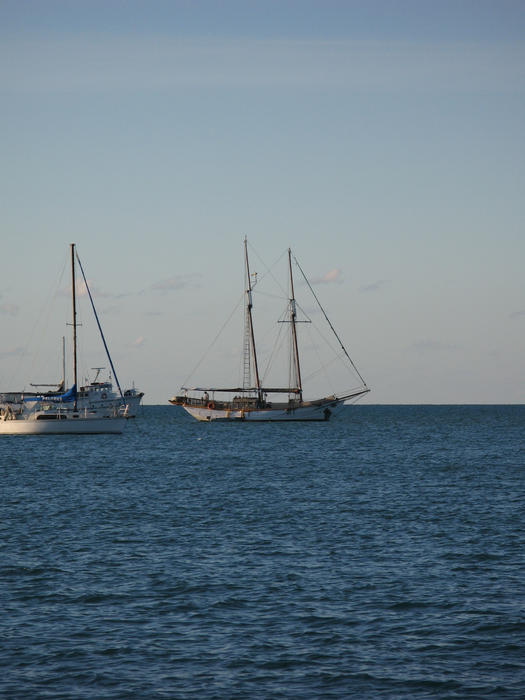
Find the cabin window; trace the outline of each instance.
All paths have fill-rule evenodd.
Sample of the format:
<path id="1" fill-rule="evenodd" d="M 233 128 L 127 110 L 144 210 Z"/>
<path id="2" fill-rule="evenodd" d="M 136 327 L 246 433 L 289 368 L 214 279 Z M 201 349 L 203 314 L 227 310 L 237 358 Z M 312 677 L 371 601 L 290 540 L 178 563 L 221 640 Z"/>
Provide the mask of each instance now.
<path id="1" fill-rule="evenodd" d="M 63 420 L 67 419 L 67 416 L 58 414 L 43 414 L 38 416 L 37 416 L 36 420 Z"/>

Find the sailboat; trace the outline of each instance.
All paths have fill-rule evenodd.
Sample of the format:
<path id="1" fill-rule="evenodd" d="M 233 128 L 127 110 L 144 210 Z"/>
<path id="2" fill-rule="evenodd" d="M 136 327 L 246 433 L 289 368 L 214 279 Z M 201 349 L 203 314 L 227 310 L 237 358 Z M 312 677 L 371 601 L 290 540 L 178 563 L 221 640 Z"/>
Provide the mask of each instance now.
<path id="1" fill-rule="evenodd" d="M 311 285 L 289 247 L 287 252 L 288 295 L 286 316 L 280 321 L 289 325 L 289 380 L 287 386 L 266 385 L 261 376 L 255 335 L 253 290 L 257 280 L 256 275 L 250 273 L 247 238 L 244 242 L 245 291 L 244 296 L 244 332 L 243 383 L 236 387 L 196 386 L 181 386 L 182 393 L 169 399 L 170 404 L 183 407 L 191 416 L 200 421 L 252 421 L 257 422 L 280 421 L 326 421 L 339 412 L 345 403 L 356 401 L 370 391 L 366 383 L 354 364 L 319 301 Z M 299 318 L 296 298 L 292 261 L 295 263 L 329 327 L 340 347 L 340 354 L 358 379 L 358 385 L 352 389 L 312 399 L 305 399 L 303 389 L 298 332 L 298 323 L 306 322 Z"/>
<path id="2" fill-rule="evenodd" d="M 127 413 L 127 406 L 115 373 L 114 367 L 98 317 L 90 290 L 75 245 L 71 243 L 72 315 L 73 341 L 73 385 L 67 390 L 42 393 L 15 393 L 0 404 L 0 435 L 72 434 L 122 433 L 126 423 Z M 76 262 L 78 263 L 98 327 L 121 397 L 121 402 L 86 402 L 81 399 L 77 390 L 77 325 L 76 282 Z M 65 382 L 61 382 L 61 388 L 65 390 Z"/>
<path id="3" fill-rule="evenodd" d="M 91 369 L 96 372 L 95 377 L 91 380 L 86 378 L 77 393 L 77 408 L 82 409 L 89 409 L 113 406 L 120 407 L 123 399 L 113 386 L 111 376 L 105 379 L 100 379 L 100 374 L 104 367 L 95 367 Z M 0 411 L 11 404 L 30 402 L 32 397 L 36 397 L 42 400 L 54 401 L 64 395 L 65 377 L 57 384 L 30 384 L 35 390 L 22 392 L 18 391 L 4 392 L 0 393 Z M 123 396 L 127 409 L 126 418 L 135 418 L 138 413 L 144 393 L 134 386 L 123 390 Z M 46 389 L 45 394 L 42 389 Z"/>

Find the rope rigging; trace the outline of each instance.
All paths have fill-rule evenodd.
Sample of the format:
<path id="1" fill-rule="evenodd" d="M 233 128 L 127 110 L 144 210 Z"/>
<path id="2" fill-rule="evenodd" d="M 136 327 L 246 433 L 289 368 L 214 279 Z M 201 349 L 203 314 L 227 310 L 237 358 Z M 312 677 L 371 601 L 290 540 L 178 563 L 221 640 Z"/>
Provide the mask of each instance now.
<path id="1" fill-rule="evenodd" d="M 123 394 L 113 363 L 99 319 L 85 274 L 77 251 L 75 250 L 77 260 L 84 282 L 91 304 L 92 308 L 98 327 L 111 368 L 116 383 L 121 397 L 122 401 L 125 402 Z"/>
<path id="2" fill-rule="evenodd" d="M 328 317 L 303 270 L 294 255 L 294 260 L 304 279 L 311 292 L 331 329 L 338 341 L 345 355 L 351 364 L 356 373 L 359 377 L 364 387 L 367 388 L 367 384 L 354 363 L 343 344 L 340 338 Z"/>

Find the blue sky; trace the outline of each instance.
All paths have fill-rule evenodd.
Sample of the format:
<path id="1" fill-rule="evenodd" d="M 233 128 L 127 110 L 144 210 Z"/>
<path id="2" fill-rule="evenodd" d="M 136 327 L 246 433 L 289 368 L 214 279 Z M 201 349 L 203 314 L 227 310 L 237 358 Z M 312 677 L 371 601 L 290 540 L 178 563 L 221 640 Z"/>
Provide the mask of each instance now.
<path id="1" fill-rule="evenodd" d="M 1 196 L 0 321 L 0 389 L 21 388 L 34 381 L 52 381 L 62 367 L 57 349 L 66 330 L 60 305 L 67 280 L 56 286 L 71 242 L 77 242 L 124 385 L 133 381 L 147 392 L 147 403 L 163 403 L 178 389 L 242 293 L 242 241 L 245 235 L 268 262 L 291 245 L 306 272 L 319 281 L 337 269 L 331 281 L 315 288 L 372 391 L 368 403 L 522 402 L 525 391 L 524 172 L 525 6 L 522 2 L 324 1 L 111 2 L 0 1 Z M 105 363 L 88 342 L 86 321 L 87 368 Z M 210 371 L 222 372 L 222 358 L 211 354 Z M 57 319 L 46 310 L 53 297 L 59 308 Z"/>

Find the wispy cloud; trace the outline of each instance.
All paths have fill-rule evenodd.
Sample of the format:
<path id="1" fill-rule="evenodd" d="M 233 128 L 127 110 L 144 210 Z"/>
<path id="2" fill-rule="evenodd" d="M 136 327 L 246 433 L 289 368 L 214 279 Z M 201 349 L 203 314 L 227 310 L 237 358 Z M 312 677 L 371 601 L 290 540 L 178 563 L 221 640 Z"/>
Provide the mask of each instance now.
<path id="1" fill-rule="evenodd" d="M 151 285 L 148 289 L 155 291 L 159 291 L 163 293 L 178 291 L 188 288 L 194 288 L 200 286 L 200 281 L 201 275 L 197 273 L 191 274 L 177 275 L 167 279 L 161 280 Z"/>
<path id="2" fill-rule="evenodd" d="M 104 307 L 100 309 L 100 312 L 104 314 L 105 315 L 114 315 L 122 313 L 122 308 L 120 305 L 114 304 L 113 305 L 105 306 Z"/>
<path id="3" fill-rule="evenodd" d="M 3 314 L 7 315 L 14 316 L 18 315 L 19 311 L 19 306 L 15 304 L 9 303 L 2 303 L 4 304 L 0 304 L 0 313 Z"/>
<path id="4" fill-rule="evenodd" d="M 114 293 L 106 291 L 94 284 L 92 280 L 88 280 L 89 289 L 94 300 L 99 299 L 117 299 L 129 296 L 129 293 Z M 77 279 L 75 285 L 77 297 L 88 297 L 88 289 L 83 279 Z M 71 285 L 63 288 L 59 291 L 60 296 L 64 296 L 71 297 Z"/>
<path id="5" fill-rule="evenodd" d="M 342 276 L 342 272 L 339 268 L 334 268 L 322 276 L 310 279 L 311 284 L 323 284 L 340 283 L 343 281 Z"/>
<path id="6" fill-rule="evenodd" d="M 434 352 L 453 351 L 458 349 L 458 345 L 449 344 L 434 340 L 430 339 L 425 339 L 423 340 L 415 341 L 410 347 L 415 350 L 422 353 L 430 352 Z"/>
<path id="7" fill-rule="evenodd" d="M 21 347 L 17 347 L 15 348 L 9 349 L 2 351 L 0 351 L 0 358 L 5 359 L 12 357 L 21 356 L 26 354 L 25 350 Z"/>
<path id="8" fill-rule="evenodd" d="M 525 317 L 525 310 L 519 310 L 521 311 L 516 311 L 511 313 L 509 316 L 512 319 L 522 318 Z"/>
<path id="9" fill-rule="evenodd" d="M 360 287 L 358 291 L 366 293 L 369 292 L 376 292 L 382 289 L 391 282 L 388 280 L 378 280 L 374 282 Z"/>
<path id="10" fill-rule="evenodd" d="M 199 39 L 151 35 L 127 37 L 105 36 L 46 37 L 4 40 L 0 48 L 0 89 L 21 92 L 169 91 L 180 87 L 266 87 L 283 86 L 378 90 L 383 91 L 417 90 L 426 92 L 430 89 L 443 91 L 491 89 L 500 92 L 509 90 L 523 92 L 525 84 L 525 47 L 519 44 L 451 42 L 365 41 L 316 39 L 308 40 Z"/>

